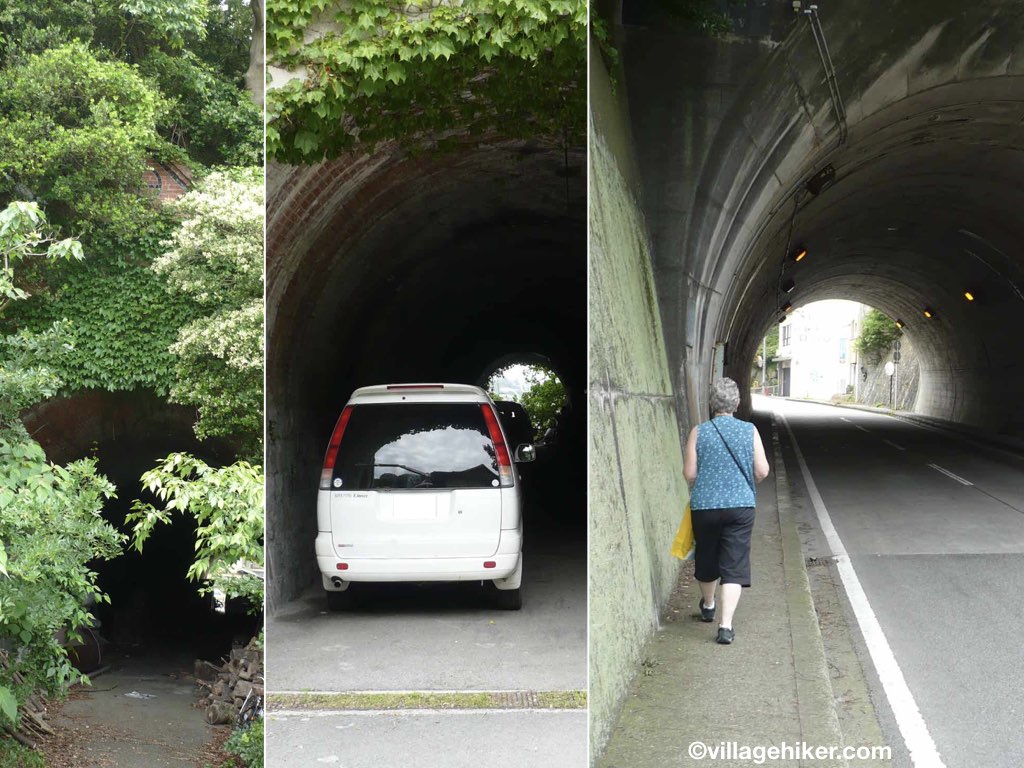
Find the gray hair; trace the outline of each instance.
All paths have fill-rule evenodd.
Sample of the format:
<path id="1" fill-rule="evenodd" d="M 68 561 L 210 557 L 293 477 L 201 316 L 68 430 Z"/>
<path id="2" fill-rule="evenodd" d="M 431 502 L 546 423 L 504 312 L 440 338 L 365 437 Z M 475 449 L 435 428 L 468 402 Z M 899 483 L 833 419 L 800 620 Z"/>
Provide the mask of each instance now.
<path id="1" fill-rule="evenodd" d="M 710 398 L 711 413 L 724 413 L 731 414 L 735 412 L 740 402 L 740 395 L 737 383 L 729 378 L 723 378 L 713 382 Z"/>

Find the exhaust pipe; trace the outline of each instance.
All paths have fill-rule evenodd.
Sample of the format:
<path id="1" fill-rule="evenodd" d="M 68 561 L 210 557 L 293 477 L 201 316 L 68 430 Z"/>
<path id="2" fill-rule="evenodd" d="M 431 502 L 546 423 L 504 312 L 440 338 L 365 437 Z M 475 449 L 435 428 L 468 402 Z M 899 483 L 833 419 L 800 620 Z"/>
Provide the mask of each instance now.
<path id="1" fill-rule="evenodd" d="M 332 583 L 335 587 L 340 589 L 341 588 L 343 583 L 341 579 L 340 578 L 335 576 L 331 578 Z"/>

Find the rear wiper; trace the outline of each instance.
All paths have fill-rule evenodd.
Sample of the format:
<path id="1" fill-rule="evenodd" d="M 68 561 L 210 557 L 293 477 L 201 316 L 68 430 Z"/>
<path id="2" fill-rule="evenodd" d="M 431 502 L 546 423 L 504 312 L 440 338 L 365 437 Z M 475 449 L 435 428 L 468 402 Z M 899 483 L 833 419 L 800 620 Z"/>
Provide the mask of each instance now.
<path id="1" fill-rule="evenodd" d="M 393 467 L 400 468 L 412 473 L 419 475 L 425 479 L 414 487 L 431 487 L 430 474 L 403 464 L 391 463 L 380 463 L 368 462 L 366 463 L 356 463 L 355 466 L 360 467 Z"/>
<path id="2" fill-rule="evenodd" d="M 413 468 L 403 464 L 385 463 L 377 463 L 370 462 L 366 463 L 356 463 L 355 466 L 360 467 L 394 467 L 401 468 L 426 478 L 429 477 L 430 473 L 424 472 Z"/>

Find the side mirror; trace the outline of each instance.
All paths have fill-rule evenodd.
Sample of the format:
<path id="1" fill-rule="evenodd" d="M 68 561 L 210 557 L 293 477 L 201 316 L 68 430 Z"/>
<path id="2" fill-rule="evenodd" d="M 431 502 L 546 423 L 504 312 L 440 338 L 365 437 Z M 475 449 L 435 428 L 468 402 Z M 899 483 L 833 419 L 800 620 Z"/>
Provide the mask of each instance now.
<path id="1" fill-rule="evenodd" d="M 515 450 L 515 454 L 514 458 L 516 463 L 526 463 L 533 462 L 536 458 L 536 448 L 531 444 L 520 444 Z"/>

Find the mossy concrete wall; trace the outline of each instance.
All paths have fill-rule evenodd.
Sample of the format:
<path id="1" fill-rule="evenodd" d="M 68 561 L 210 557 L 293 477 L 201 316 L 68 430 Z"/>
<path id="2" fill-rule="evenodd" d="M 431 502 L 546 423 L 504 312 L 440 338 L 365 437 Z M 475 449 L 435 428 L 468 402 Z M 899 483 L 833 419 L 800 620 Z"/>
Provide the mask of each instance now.
<path id="1" fill-rule="evenodd" d="M 650 257 L 648 232 L 637 200 L 636 177 L 624 105 L 616 93 L 598 53 L 591 55 L 590 174 L 590 470 L 590 700 L 592 758 L 600 754 L 638 666 L 640 651 L 658 624 L 660 612 L 677 578 L 679 564 L 668 551 L 688 496 L 682 473 L 682 451 Z"/>

